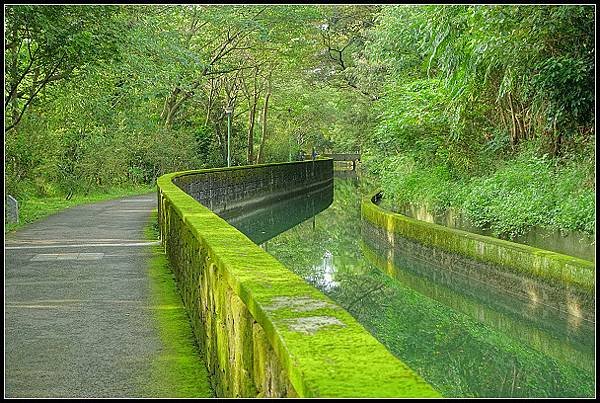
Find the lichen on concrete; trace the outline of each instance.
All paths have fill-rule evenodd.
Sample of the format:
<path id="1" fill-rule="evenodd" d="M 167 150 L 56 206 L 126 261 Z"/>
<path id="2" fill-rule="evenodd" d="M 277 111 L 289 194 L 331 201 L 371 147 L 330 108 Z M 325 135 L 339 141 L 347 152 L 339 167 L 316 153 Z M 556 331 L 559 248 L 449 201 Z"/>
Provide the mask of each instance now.
<path id="1" fill-rule="evenodd" d="M 295 296 L 291 297 L 287 296 L 280 296 L 273 298 L 271 304 L 265 307 L 265 310 L 270 311 L 278 310 L 284 308 L 288 308 L 295 312 L 303 312 L 326 308 L 341 309 L 341 307 L 323 300 L 314 299 L 309 296 Z"/>

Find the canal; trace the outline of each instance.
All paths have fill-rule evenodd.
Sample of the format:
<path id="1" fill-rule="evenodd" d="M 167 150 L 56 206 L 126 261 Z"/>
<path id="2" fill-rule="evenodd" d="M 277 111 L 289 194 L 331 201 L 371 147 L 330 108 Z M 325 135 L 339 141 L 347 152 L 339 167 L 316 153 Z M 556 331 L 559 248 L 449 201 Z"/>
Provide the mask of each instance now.
<path id="1" fill-rule="evenodd" d="M 468 280 L 449 276 L 442 263 L 433 265 L 408 254 L 390 258 L 384 247 L 361 233 L 360 202 L 365 193 L 358 178 L 335 178 L 334 187 L 280 202 L 251 212 L 238 211 L 221 215 L 294 272 L 319 289 L 352 314 L 360 323 L 395 355 L 407 364 L 446 397 L 593 397 L 595 392 L 595 324 L 549 307 L 532 306 L 495 290 L 486 289 L 485 284 L 474 287 Z"/>

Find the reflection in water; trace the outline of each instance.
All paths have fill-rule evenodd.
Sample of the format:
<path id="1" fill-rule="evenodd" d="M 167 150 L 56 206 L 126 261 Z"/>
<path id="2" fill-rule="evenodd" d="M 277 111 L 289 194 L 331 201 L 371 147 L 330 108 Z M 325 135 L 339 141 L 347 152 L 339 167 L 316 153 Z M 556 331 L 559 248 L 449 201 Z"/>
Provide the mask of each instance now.
<path id="1" fill-rule="evenodd" d="M 594 396 L 594 327 L 581 323 L 576 326 L 571 317 L 557 316 L 536 306 L 534 296 L 519 309 L 519 302 L 500 298 L 481 287 L 473 287 L 465 283 L 450 281 L 452 276 L 411 259 L 361 241 L 360 200 L 357 180 L 336 179 L 334 201 L 329 208 L 298 225 L 288 217 L 290 209 L 281 208 L 278 220 L 288 223 L 288 229 L 268 241 L 268 251 L 293 271 L 321 290 L 346 309 L 392 352 L 422 376 L 445 396 L 537 397 Z M 568 310 L 576 308 L 565 301 Z M 249 233 L 258 233 L 246 226 Z M 236 225 L 240 228 L 245 226 L 238 221 Z M 259 242 L 267 236 L 257 236 Z"/>
<path id="2" fill-rule="evenodd" d="M 367 240 L 361 244 L 363 256 L 370 262 L 404 285 L 420 293 L 493 328 L 498 330 L 511 337 L 527 344 L 537 350 L 560 360 L 566 361 L 582 369 L 594 370 L 594 333 L 593 324 L 585 323 L 586 329 L 580 329 L 582 317 L 574 318 L 541 303 L 534 289 L 530 289 L 533 300 L 519 300 L 502 291 L 487 287 L 482 289 L 465 278 L 461 279 L 461 275 L 446 275 L 446 269 L 442 265 L 434 266 L 406 256 L 397 259 L 392 247 L 384 253 Z M 574 320 L 578 322 L 575 327 Z"/>
<path id="3" fill-rule="evenodd" d="M 313 276 L 310 276 L 309 281 L 314 284 L 317 284 L 319 289 L 321 289 L 329 291 L 335 287 L 340 286 L 338 282 L 334 280 L 335 272 L 335 266 L 333 260 L 333 255 L 330 251 L 325 251 L 323 255 L 322 260 L 320 264 L 316 269 Z"/>
<path id="4" fill-rule="evenodd" d="M 328 207 L 333 199 L 333 184 L 294 197 L 281 200 L 277 202 L 257 207 L 244 208 L 219 212 L 220 216 L 246 235 L 256 243 L 260 245 L 267 242 L 271 238 L 308 219 L 314 220 L 315 215 Z"/>

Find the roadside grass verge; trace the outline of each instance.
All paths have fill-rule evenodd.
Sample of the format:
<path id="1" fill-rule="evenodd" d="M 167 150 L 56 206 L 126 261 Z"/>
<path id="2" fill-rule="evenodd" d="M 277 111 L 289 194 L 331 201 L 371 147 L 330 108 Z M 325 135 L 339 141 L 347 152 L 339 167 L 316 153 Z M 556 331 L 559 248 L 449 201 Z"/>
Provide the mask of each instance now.
<path id="1" fill-rule="evenodd" d="M 9 224 L 5 222 L 4 232 L 8 233 L 20 228 L 25 225 L 70 207 L 90 203 L 118 198 L 133 195 L 146 193 L 156 190 L 155 186 L 143 185 L 139 185 L 123 188 L 111 188 L 97 191 L 87 195 L 75 195 L 67 201 L 64 196 L 41 197 L 35 196 L 23 199 L 18 199 L 19 207 L 19 222 Z"/>
<path id="2" fill-rule="evenodd" d="M 152 255 L 149 266 L 150 296 L 150 302 L 159 330 L 162 347 L 161 352 L 152 364 L 152 376 L 153 380 L 150 393 L 154 396 L 182 398 L 189 397 L 214 397 L 204 359 L 204 353 L 200 350 L 194 337 L 190 322 L 178 291 L 174 277 L 169 267 L 169 263 L 161 245 L 152 246 Z M 159 235 L 156 210 L 154 210 L 149 223 L 145 229 L 145 238 L 149 240 L 159 240 Z"/>

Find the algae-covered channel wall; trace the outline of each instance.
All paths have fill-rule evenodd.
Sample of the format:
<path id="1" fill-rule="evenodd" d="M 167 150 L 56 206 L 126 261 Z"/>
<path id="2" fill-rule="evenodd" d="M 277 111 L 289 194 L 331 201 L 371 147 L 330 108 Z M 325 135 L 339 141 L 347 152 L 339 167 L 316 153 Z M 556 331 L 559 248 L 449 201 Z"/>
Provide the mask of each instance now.
<path id="1" fill-rule="evenodd" d="M 588 321 L 593 321 L 595 316 L 595 300 L 594 296 L 595 274 L 593 262 L 562 254 L 444 226 L 419 220 L 400 214 L 389 212 L 377 206 L 375 201 L 381 194 L 377 194 L 372 197 L 364 199 L 361 205 L 363 235 L 373 243 L 387 245 L 386 254 L 410 254 L 433 264 L 443 263 L 448 268 L 446 272 L 455 277 L 466 277 L 474 282 L 483 284 L 492 292 L 497 290 L 509 292 L 512 297 L 540 306 L 548 306 L 558 311 L 567 310 L 566 314 Z"/>
<path id="2" fill-rule="evenodd" d="M 173 270 L 197 340 L 204 352 L 213 387 L 217 396 L 384 397 L 437 397 L 439 393 L 367 331 L 356 319 L 317 288 L 302 279 L 217 214 L 221 215 L 262 243 L 290 227 L 281 226 L 281 215 L 289 225 L 299 224 L 331 204 L 333 175 L 332 159 L 311 161 L 183 172 L 165 175 L 158 179 L 159 219 L 161 239 Z M 276 207 L 293 200 L 295 207 Z M 259 222 L 263 229 L 255 230 Z"/>
<path id="3" fill-rule="evenodd" d="M 358 179 L 335 179 L 334 199 L 330 206 L 299 224 L 285 213 L 308 203 L 319 204 L 318 193 L 304 199 L 296 198 L 279 202 L 271 211 L 270 220 L 245 222 L 243 216 L 231 217 L 231 222 L 258 242 L 261 247 L 345 309 L 390 351 L 446 397 L 593 397 L 595 392 L 595 302 L 588 289 L 590 278 L 588 272 L 543 276 L 551 263 L 540 263 L 540 277 L 521 266 L 521 271 L 499 274 L 498 269 L 476 261 L 462 260 L 395 235 L 390 225 L 385 232 L 361 219 L 361 203 L 373 189 L 361 189 Z M 281 221 L 289 223 L 289 230 L 281 232 Z M 278 229 L 268 222 L 279 222 Z M 579 260 L 564 258 L 571 264 Z"/>

